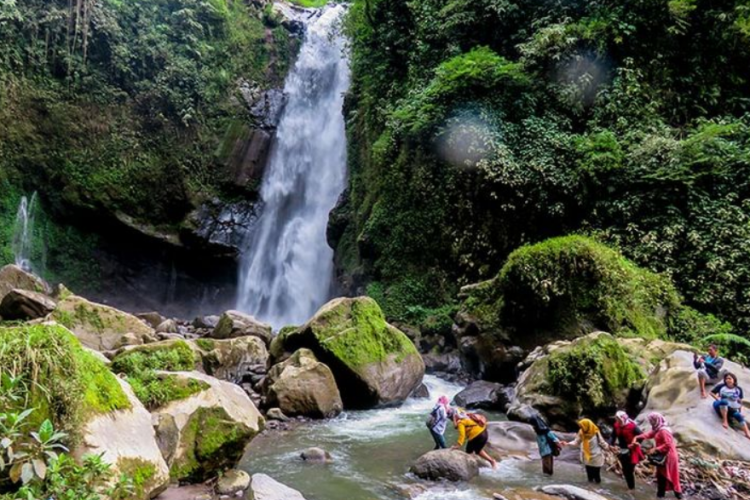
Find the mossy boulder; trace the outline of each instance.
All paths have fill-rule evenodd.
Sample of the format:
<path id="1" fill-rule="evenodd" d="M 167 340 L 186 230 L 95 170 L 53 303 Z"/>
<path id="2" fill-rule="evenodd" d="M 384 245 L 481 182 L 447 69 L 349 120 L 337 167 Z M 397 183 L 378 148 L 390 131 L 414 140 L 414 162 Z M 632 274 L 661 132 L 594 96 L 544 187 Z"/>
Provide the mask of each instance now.
<path id="1" fill-rule="evenodd" d="M 272 337 L 272 327 L 259 321 L 251 315 L 236 311 L 231 310 L 222 314 L 217 325 L 210 334 L 210 337 L 216 339 L 227 339 L 248 336 L 254 336 L 263 340 L 266 345 L 270 344 Z"/>
<path id="2" fill-rule="evenodd" d="M 330 369 L 316 358 L 312 351 L 305 349 L 299 349 L 287 360 L 274 366 L 268 374 L 264 383 L 267 405 L 273 407 L 278 407 L 285 415 L 292 416 L 302 415 L 317 418 L 331 418 L 339 414 L 344 409 L 340 394 L 333 375 Z"/>
<path id="3" fill-rule="evenodd" d="M 61 286 L 58 295 L 58 302 L 56 310 L 52 314 L 52 318 L 72 331 L 85 346 L 101 351 L 109 351 L 121 347 L 123 338 L 127 334 L 132 334 L 142 342 L 155 340 L 153 329 L 143 321 L 133 315 L 105 305 L 95 303 L 74 294 Z"/>
<path id="4" fill-rule="evenodd" d="M 189 342 L 198 348 L 201 359 L 202 370 L 207 374 L 222 380 L 233 381 L 239 381 L 246 375 L 248 371 L 257 367 L 267 367 L 269 355 L 265 342 L 257 336 L 246 336 L 227 340 L 200 339 Z"/>
<path id="5" fill-rule="evenodd" d="M 352 408 L 364 408 L 398 403 L 406 399 L 421 382 L 424 374 L 424 364 L 415 346 L 405 334 L 386 322 L 382 311 L 373 299 L 366 297 L 334 299 L 322 307 L 306 325 L 284 333 L 283 346 L 274 346 L 274 351 L 284 351 L 293 352 L 300 348 L 309 348 L 320 361 L 329 367 L 333 373 L 345 406 Z"/>
<path id="6" fill-rule="evenodd" d="M 172 479 L 176 481 L 200 482 L 215 476 L 219 471 L 233 467 L 241 457 L 246 445 L 264 428 L 264 420 L 250 399 L 239 386 L 196 372 L 180 372 L 171 375 L 181 378 L 196 380 L 209 385 L 208 389 L 181 400 L 168 403 L 152 412 L 162 453 L 169 465 Z"/>
<path id="7" fill-rule="evenodd" d="M 56 427 L 70 433 L 75 441 L 80 439 L 83 426 L 88 420 L 97 415 L 108 414 L 113 411 L 130 409 L 132 405 L 117 379 L 103 362 L 86 350 L 72 333 L 60 324 L 47 323 L 4 328 L 0 326 L 0 366 L 13 376 L 22 377 L 26 393 L 24 398 L 26 402 L 24 407 L 35 408 L 30 418 L 33 425 L 37 425 L 49 418 Z"/>
<path id="8" fill-rule="evenodd" d="M 606 330 L 618 336 L 637 336 L 647 338 L 663 337 L 667 334 L 669 312 L 679 308 L 680 298 L 669 279 L 639 267 L 616 251 L 590 238 L 575 235 L 549 239 L 537 244 L 521 247 L 510 255 L 496 278 L 466 290 L 462 309 L 459 316 L 479 330 L 493 330 L 515 344 L 531 348 L 551 340 L 563 338 L 570 339 L 595 330 Z"/>
<path id="9" fill-rule="evenodd" d="M 632 408 L 640 399 L 640 395 L 646 381 L 646 373 L 638 359 L 611 334 L 596 332 L 570 342 L 560 341 L 548 345 L 532 354 L 535 359 L 518 380 L 515 397 L 508 412 L 512 418 L 524 420 L 528 417 L 532 408 L 546 415 L 550 422 L 566 428 L 574 428 L 576 420 L 583 416 L 594 418 L 612 415 L 617 409 Z"/>

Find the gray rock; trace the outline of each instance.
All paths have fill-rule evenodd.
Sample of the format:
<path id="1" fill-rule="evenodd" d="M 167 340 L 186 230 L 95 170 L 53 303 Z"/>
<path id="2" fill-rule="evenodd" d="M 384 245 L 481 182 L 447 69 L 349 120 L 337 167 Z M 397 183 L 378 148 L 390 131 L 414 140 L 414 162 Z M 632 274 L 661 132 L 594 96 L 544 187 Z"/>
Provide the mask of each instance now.
<path id="1" fill-rule="evenodd" d="M 430 393 L 428 388 L 423 382 L 414 390 L 410 396 L 412 398 L 421 399 L 425 399 L 430 397 Z"/>
<path id="2" fill-rule="evenodd" d="M 479 472 L 479 466 L 478 459 L 474 456 L 459 450 L 444 449 L 431 451 L 421 456 L 412 466 L 410 470 L 413 474 L 422 479 L 431 480 L 468 481 L 477 476 Z"/>
<path id="3" fill-rule="evenodd" d="M 478 381 L 471 384 L 466 388 L 455 396 L 454 401 L 456 405 L 466 408 L 498 409 L 502 406 L 501 402 L 503 386 L 501 384 L 485 381 Z"/>
<path id="4" fill-rule="evenodd" d="M 162 333 L 178 333 L 179 331 L 178 326 L 176 321 L 172 319 L 168 319 L 159 324 L 155 329 L 157 334 Z"/>
<path id="5" fill-rule="evenodd" d="M 30 320 L 42 318 L 53 312 L 56 307 L 56 303 L 47 296 L 40 293 L 19 289 L 14 289 L 7 293 L 0 303 L 0 316 L 6 320 Z"/>
<path id="6" fill-rule="evenodd" d="M 247 490 L 250 484 L 250 476 L 245 471 L 233 469 L 221 475 L 216 485 L 216 492 L 221 495 L 234 495 L 240 492 Z"/>
<path id="7" fill-rule="evenodd" d="M 251 479 L 251 483 L 248 492 L 247 500 L 305 500 L 301 493 L 278 482 L 264 474 L 254 474 Z"/>
<path id="8" fill-rule="evenodd" d="M 272 408 L 267 411 L 266 416 L 268 420 L 274 420 L 284 422 L 291 420 L 282 412 L 282 410 L 278 408 Z"/>
<path id="9" fill-rule="evenodd" d="M 156 328 L 167 319 L 157 312 L 145 312 L 143 313 L 139 313 L 134 316 L 142 320 L 146 323 L 153 328 Z"/>
<path id="10" fill-rule="evenodd" d="M 458 374 L 464 371 L 459 353 L 454 351 L 449 353 L 435 354 L 430 353 L 422 355 L 425 365 L 426 373 L 434 373 L 438 372 Z"/>
<path id="11" fill-rule="evenodd" d="M 328 462 L 332 460 L 332 456 L 325 450 L 317 447 L 313 447 L 305 450 L 301 452 L 300 456 L 304 461 L 308 462 L 312 462 L 321 463 Z"/>
<path id="12" fill-rule="evenodd" d="M 578 487 L 570 485 L 549 485 L 541 487 L 541 491 L 546 494 L 554 496 L 559 496 L 571 500 L 606 500 L 608 499 L 594 492 Z"/>
<path id="13" fill-rule="evenodd" d="M 25 271 L 19 267 L 11 264 L 0 268 L 0 300 L 9 292 L 14 289 L 20 289 L 50 295 L 52 292 L 50 285 L 40 278 L 31 273 Z"/>
<path id="14" fill-rule="evenodd" d="M 192 327 L 199 329 L 211 329 L 215 328 L 218 324 L 220 317 L 215 315 L 210 315 L 208 316 L 200 316 L 195 318 L 192 323 Z"/>
<path id="15" fill-rule="evenodd" d="M 209 337 L 216 339 L 227 339 L 248 336 L 252 336 L 262 339 L 267 346 L 270 344 L 272 336 L 272 329 L 270 325 L 260 322 L 250 315 L 236 311 L 231 310 L 224 313 L 221 317 L 218 324 Z"/>
<path id="16" fill-rule="evenodd" d="M 189 245 L 206 249 L 215 255 L 235 258 L 239 255 L 245 236 L 252 228 L 257 220 L 255 205 L 247 200 L 234 203 L 225 203 L 218 199 L 213 199 L 203 204 L 188 215 L 185 226 L 181 233 L 181 238 Z M 201 328 L 215 328 L 209 322 Z M 214 318 L 215 316 L 205 318 Z"/>
<path id="17" fill-rule="evenodd" d="M 272 130 L 277 127 L 284 107 L 286 103 L 286 96 L 282 89 L 271 89 L 262 92 L 250 107 L 250 114 L 261 129 Z"/>

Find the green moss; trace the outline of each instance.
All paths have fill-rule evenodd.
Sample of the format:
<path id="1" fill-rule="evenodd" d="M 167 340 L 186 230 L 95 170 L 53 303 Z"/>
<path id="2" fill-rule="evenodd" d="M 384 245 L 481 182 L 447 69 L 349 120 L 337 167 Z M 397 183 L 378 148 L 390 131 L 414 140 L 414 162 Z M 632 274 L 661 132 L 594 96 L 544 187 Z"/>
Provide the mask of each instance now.
<path id="1" fill-rule="evenodd" d="M 195 369 L 197 359 L 196 355 L 187 342 L 178 339 L 179 341 L 152 344 L 138 347 L 120 354 L 113 360 L 112 369 L 116 372 L 122 372 L 128 375 L 133 375 L 148 370 L 177 371 L 190 371 Z"/>
<path id="2" fill-rule="evenodd" d="M 37 408 L 32 417 L 38 423 L 48 418 L 59 428 L 67 430 L 76 436 L 85 419 L 92 414 L 105 413 L 114 410 L 130 408 L 129 400 L 114 376 L 103 363 L 82 347 L 77 339 L 68 330 L 56 325 L 25 325 L 17 327 L 0 328 L 0 365 L 15 376 L 21 376 L 27 381 L 29 406 Z"/>
<path id="3" fill-rule="evenodd" d="M 134 500 L 147 500 L 146 492 L 152 489 L 153 485 L 153 481 L 156 476 L 157 472 L 156 468 L 153 463 L 147 462 L 143 460 L 135 458 L 121 458 L 117 464 L 118 468 L 124 476 L 130 478 L 134 489 L 133 493 L 135 494 Z"/>
<path id="4" fill-rule="evenodd" d="M 182 378 L 172 375 L 165 375 L 157 374 L 151 369 L 126 377 L 139 400 L 151 411 L 174 401 L 185 399 L 202 391 L 209 389 L 210 385 L 202 381 L 190 378 Z"/>
<path id="5" fill-rule="evenodd" d="M 664 337 L 667 333 L 667 313 L 679 306 L 680 298 L 669 279 L 638 267 L 616 251 L 589 238 L 578 236 L 567 236 L 547 240 L 537 244 L 522 247 L 511 254 L 494 283 L 499 289 L 493 293 L 502 295 L 499 321 L 506 327 L 520 333 L 554 331 L 558 333 L 577 334 L 583 323 L 624 336 L 639 336 L 647 338 Z"/>
<path id="6" fill-rule="evenodd" d="M 564 348 L 553 352 L 549 357 L 546 378 L 548 392 L 565 399 L 577 401 L 585 411 L 595 413 L 609 410 L 624 400 L 623 393 L 643 383 L 645 375 L 638 363 L 625 351 L 613 337 L 602 333 L 593 340 L 582 339 L 569 348 Z"/>
<path id="7" fill-rule="evenodd" d="M 255 432 L 243 425 L 233 422 L 223 408 L 201 408 L 192 415 L 182 432 L 180 447 L 185 450 L 182 456 L 175 460 L 170 470 L 171 477 L 176 480 L 185 480 L 197 482 L 205 480 L 224 468 L 231 467 L 241 456 L 247 443 L 254 437 Z"/>
<path id="8" fill-rule="evenodd" d="M 196 345 L 202 350 L 206 351 L 210 351 L 214 349 L 215 345 L 214 341 L 210 339 L 200 338 L 195 341 Z"/>
<path id="9" fill-rule="evenodd" d="M 313 332 L 322 348 L 332 353 L 335 357 L 354 369 L 385 360 L 389 355 L 396 354 L 400 359 L 411 354 L 418 354 L 416 348 L 406 335 L 386 323 L 382 310 L 374 300 L 367 296 L 354 299 L 347 299 L 319 314 L 314 322 L 310 325 Z"/>

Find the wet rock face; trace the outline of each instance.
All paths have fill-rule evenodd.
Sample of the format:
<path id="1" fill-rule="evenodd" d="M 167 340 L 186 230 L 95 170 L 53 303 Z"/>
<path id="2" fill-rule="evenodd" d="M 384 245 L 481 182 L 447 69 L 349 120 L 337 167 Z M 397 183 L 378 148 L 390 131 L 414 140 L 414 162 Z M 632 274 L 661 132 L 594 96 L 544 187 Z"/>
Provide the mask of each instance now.
<path id="1" fill-rule="evenodd" d="M 242 201 L 234 203 L 224 203 L 216 198 L 200 206 L 189 215 L 187 228 L 183 230 L 182 238 L 198 246 L 203 246 L 213 253 L 233 258 L 237 257 L 241 250 L 245 236 L 251 231 L 258 217 L 256 204 L 248 201 Z"/>
<path id="2" fill-rule="evenodd" d="M 257 125 L 264 130 L 274 130 L 278 125 L 283 110 L 287 100 L 283 90 L 278 89 L 270 89 L 260 93 L 252 103 L 248 103 L 251 116 Z"/>
<path id="3" fill-rule="evenodd" d="M 447 449 L 431 451 L 423 455 L 415 462 L 410 471 L 418 477 L 422 479 L 437 481 L 441 480 L 456 481 L 468 481 L 477 476 L 479 472 L 479 463 L 476 457 L 459 450 L 454 450 Z"/>

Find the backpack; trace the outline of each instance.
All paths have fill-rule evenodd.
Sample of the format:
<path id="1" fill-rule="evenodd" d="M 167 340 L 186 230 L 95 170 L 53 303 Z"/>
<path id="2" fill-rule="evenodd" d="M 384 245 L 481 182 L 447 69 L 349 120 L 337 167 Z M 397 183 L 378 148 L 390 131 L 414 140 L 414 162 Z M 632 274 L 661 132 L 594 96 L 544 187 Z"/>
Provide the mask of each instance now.
<path id="1" fill-rule="evenodd" d="M 431 411 L 429 416 L 425 423 L 426 427 L 430 430 L 434 428 L 437 422 L 437 414 L 438 408 L 436 407 Z"/>
<path id="2" fill-rule="evenodd" d="M 487 418 L 484 415 L 476 413 L 468 413 L 467 416 L 468 418 L 477 424 L 482 427 L 486 427 L 488 422 Z"/>
<path id="3" fill-rule="evenodd" d="M 555 440 L 550 436 L 551 432 L 550 430 L 545 437 L 554 457 L 561 455 L 562 446 L 559 441 Z"/>

